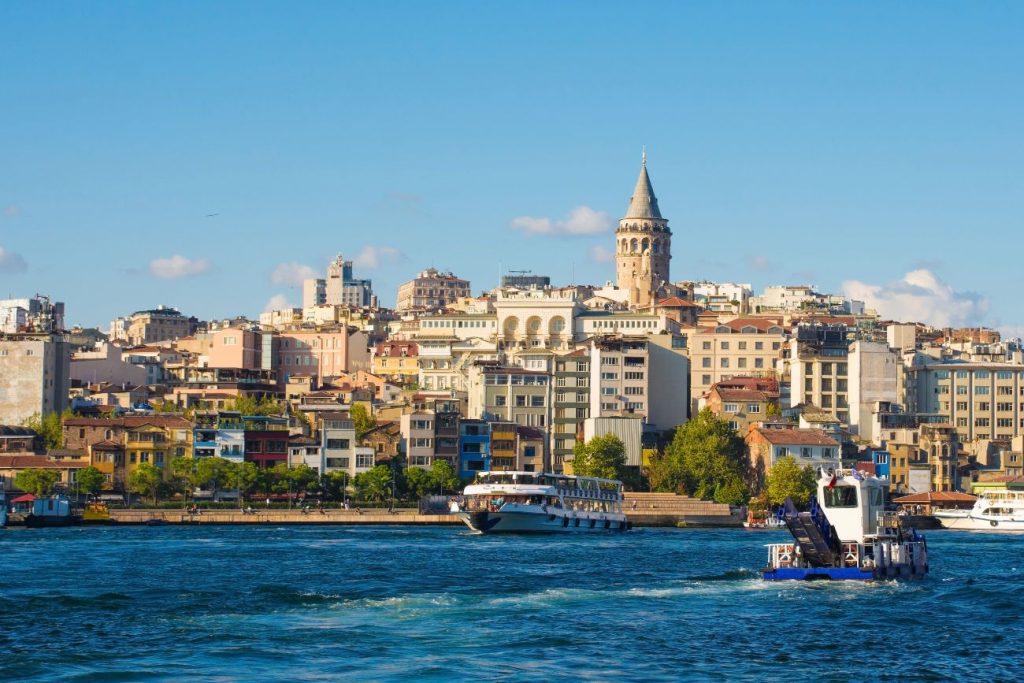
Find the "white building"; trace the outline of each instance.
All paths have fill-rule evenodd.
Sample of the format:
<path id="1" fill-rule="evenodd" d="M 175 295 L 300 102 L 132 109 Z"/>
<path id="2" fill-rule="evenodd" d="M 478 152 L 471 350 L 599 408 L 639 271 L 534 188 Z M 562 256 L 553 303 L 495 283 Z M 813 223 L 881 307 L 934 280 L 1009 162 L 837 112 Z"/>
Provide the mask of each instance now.
<path id="1" fill-rule="evenodd" d="M 879 402 L 895 403 L 899 401 L 899 387 L 902 370 L 899 354 L 884 343 L 861 340 L 857 340 L 850 345 L 847 358 L 848 372 L 849 427 L 851 432 L 872 443 L 878 444 L 880 435 L 874 432 L 875 421 L 873 415 Z"/>

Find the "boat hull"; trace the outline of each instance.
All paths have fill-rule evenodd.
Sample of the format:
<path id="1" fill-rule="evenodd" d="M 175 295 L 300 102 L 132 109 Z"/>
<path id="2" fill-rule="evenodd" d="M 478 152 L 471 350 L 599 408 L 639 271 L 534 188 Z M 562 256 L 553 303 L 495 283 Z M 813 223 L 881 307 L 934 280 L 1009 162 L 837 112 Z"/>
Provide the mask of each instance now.
<path id="1" fill-rule="evenodd" d="M 578 517 L 571 518 L 554 514 L 527 512 L 499 512 L 481 511 L 474 512 L 462 511 L 457 515 L 469 528 L 480 533 L 556 533 L 626 531 L 630 526 L 624 516 L 610 516 L 606 519 Z"/>
<path id="2" fill-rule="evenodd" d="M 1024 519 L 1014 518 L 1000 518 L 969 515 L 965 517 L 939 517 L 942 526 L 947 529 L 997 532 L 1024 532 Z"/>
<path id="3" fill-rule="evenodd" d="M 52 516 L 46 515 L 38 515 L 30 514 L 25 518 L 24 523 L 25 527 L 35 528 L 58 527 L 74 526 L 82 524 L 82 520 L 81 516 L 75 515 Z"/>

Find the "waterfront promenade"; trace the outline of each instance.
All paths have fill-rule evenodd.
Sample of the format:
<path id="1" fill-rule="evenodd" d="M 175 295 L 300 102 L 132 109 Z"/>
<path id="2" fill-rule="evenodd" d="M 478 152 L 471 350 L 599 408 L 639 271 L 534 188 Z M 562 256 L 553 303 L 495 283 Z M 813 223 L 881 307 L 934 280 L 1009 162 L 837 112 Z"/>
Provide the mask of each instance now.
<path id="1" fill-rule="evenodd" d="M 239 509 L 202 509 L 199 514 L 191 514 L 184 509 L 163 509 L 151 508 L 110 510 L 111 520 L 119 524 L 224 524 L 253 525 L 270 524 L 403 525 L 461 525 L 458 517 L 448 514 L 420 514 L 416 508 L 398 508 L 391 512 L 383 508 L 351 509 L 326 508 L 322 511 L 315 509 L 270 509 L 254 507 L 252 511 L 244 513 Z M 634 526 L 657 527 L 691 526 L 696 527 L 739 527 L 742 521 L 738 516 L 730 512 L 729 506 L 666 493 L 626 493 L 624 507 L 628 518 Z"/>

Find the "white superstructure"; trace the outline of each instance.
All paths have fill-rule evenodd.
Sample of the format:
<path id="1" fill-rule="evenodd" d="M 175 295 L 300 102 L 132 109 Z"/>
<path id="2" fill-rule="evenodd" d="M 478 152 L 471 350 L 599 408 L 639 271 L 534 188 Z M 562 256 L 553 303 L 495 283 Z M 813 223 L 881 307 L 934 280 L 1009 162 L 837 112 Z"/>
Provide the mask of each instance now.
<path id="1" fill-rule="evenodd" d="M 976 501 L 972 509 L 968 513 L 954 516 L 936 514 L 944 528 L 955 529 L 985 531 L 1024 531 L 1024 491 L 1011 491 L 1003 489 L 983 492 Z"/>
<path id="2" fill-rule="evenodd" d="M 622 485 L 620 481 L 589 477 L 527 472 L 479 472 L 473 485 L 467 486 L 461 499 L 451 503 L 451 509 L 472 529 L 481 533 L 601 531 L 607 530 L 624 531 L 629 526 L 622 508 Z"/>

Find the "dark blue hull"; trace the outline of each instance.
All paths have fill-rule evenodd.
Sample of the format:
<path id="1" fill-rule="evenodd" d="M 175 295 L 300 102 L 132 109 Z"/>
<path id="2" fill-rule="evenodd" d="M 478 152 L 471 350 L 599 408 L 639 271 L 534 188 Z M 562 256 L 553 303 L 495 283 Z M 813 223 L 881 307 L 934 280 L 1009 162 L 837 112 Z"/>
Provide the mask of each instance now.
<path id="1" fill-rule="evenodd" d="M 774 581 L 793 580 L 841 580 L 864 581 L 872 580 L 876 578 L 872 571 L 854 567 L 826 567 L 804 568 L 788 567 L 762 571 L 762 579 Z"/>

